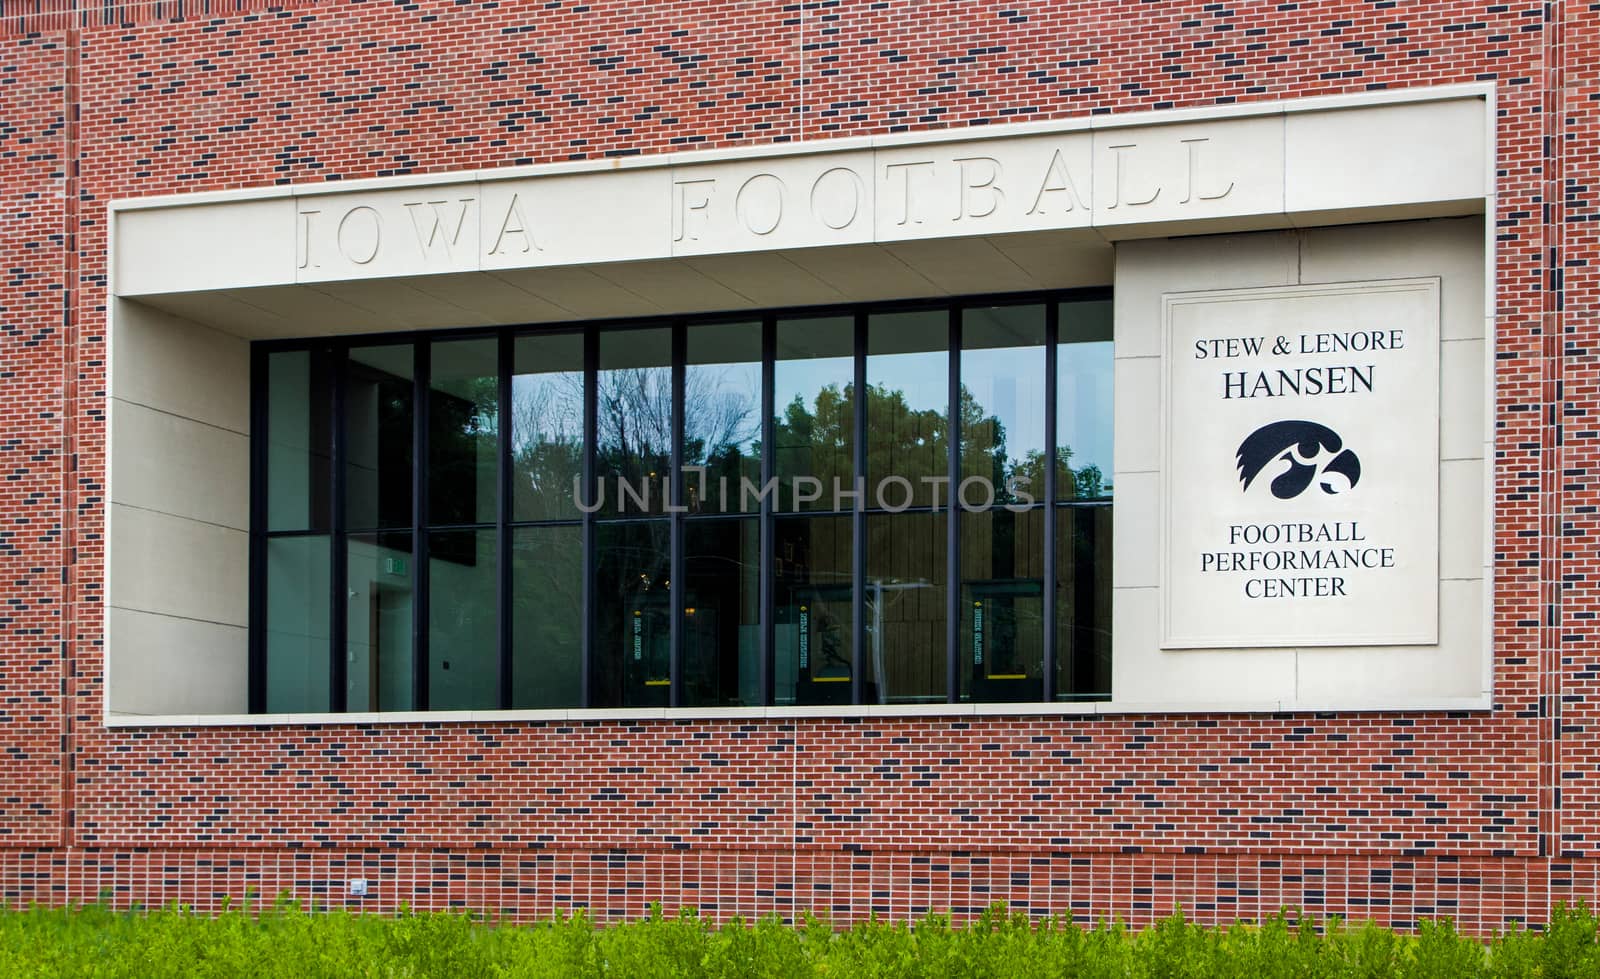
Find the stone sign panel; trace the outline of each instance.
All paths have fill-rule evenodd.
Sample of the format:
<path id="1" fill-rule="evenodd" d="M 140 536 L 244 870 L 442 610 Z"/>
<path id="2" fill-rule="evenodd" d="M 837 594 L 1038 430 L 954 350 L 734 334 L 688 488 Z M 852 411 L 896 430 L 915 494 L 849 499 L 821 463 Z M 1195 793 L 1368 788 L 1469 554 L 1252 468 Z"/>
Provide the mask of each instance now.
<path id="1" fill-rule="evenodd" d="M 1438 636 L 1440 327 L 1437 278 L 1174 294 L 1164 297 L 1163 648 L 1225 648 L 1433 644 Z"/>
<path id="2" fill-rule="evenodd" d="M 875 243 L 887 245 L 1025 233 L 1097 232 L 1107 239 L 1288 227 L 1297 211 L 1358 211 L 1369 221 L 1396 205 L 1445 215 L 1480 209 L 1489 170 L 1483 165 L 1485 101 L 1480 90 L 1366 93 L 1354 105 L 1348 98 L 1030 121 L 1011 124 L 543 164 L 523 167 L 327 182 L 115 202 L 115 292 L 135 296 L 742 254 Z M 1358 124 L 1376 113 L 1385 121 L 1376 129 Z M 1346 157 L 1364 161 L 1361 167 L 1328 165 Z"/>

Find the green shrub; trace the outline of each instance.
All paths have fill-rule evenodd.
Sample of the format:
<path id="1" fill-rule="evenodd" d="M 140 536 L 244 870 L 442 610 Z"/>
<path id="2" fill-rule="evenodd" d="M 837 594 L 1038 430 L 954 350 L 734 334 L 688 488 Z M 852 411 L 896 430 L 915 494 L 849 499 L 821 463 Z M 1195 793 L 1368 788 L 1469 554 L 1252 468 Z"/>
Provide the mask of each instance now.
<path id="1" fill-rule="evenodd" d="M 1036 919 L 995 906 L 965 925 L 953 925 L 947 916 L 929 915 L 914 923 L 869 920 L 837 933 L 825 919 L 806 917 L 792 927 L 773 917 L 752 923 L 736 918 L 718 927 L 689 910 L 671 916 L 655 908 L 645 920 L 598 928 L 582 912 L 531 926 L 498 926 L 461 914 L 403 912 L 393 916 L 312 911 L 282 900 L 269 909 L 238 908 L 210 917 L 176 906 L 153 912 L 115 911 L 99 906 L 0 912 L 0 977 L 89 977 L 93 979 L 217 979 L 246 976 L 264 979 L 580 979 L 635 976 L 665 979 L 735 979 L 739 977 L 865 977 L 869 979 L 974 979 L 998 975 L 1010 979 L 1197 979 L 1244 976 L 1253 979 L 1463 979 L 1515 977 L 1562 979 L 1600 976 L 1596 918 L 1585 905 L 1557 906 L 1543 932 L 1514 929 L 1484 942 L 1459 934 L 1448 919 L 1422 922 L 1414 935 L 1332 919 L 1317 921 L 1284 913 L 1254 924 L 1208 927 L 1192 923 L 1180 911 L 1136 933 L 1113 921 L 1085 928 L 1063 918 Z"/>

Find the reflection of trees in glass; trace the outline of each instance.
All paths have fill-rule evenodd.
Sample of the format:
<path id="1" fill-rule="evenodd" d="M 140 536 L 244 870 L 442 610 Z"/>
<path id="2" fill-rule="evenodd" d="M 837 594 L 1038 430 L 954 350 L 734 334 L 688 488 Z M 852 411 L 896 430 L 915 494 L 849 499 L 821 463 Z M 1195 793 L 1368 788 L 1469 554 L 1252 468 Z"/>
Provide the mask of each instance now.
<path id="1" fill-rule="evenodd" d="M 919 487 L 923 478 L 940 479 L 946 476 L 948 427 L 942 409 L 912 409 L 902 391 L 868 386 L 868 441 L 869 505 L 878 505 L 876 482 L 890 476 L 902 477 Z M 827 385 L 818 392 L 810 409 L 798 395 L 781 410 L 775 434 L 780 458 L 788 456 L 787 464 L 780 464 L 779 473 L 813 475 L 822 481 L 826 498 L 836 477 L 843 488 L 851 487 L 854 402 L 852 385 Z M 964 385 L 959 393 L 962 440 L 961 478 L 984 477 L 995 487 L 995 505 L 1027 501 L 1015 488 L 1026 491 L 1034 502 L 1044 502 L 1044 452 L 1034 449 L 1015 455 L 1009 450 L 1004 422 L 990 415 Z M 1071 466 L 1072 448 L 1064 446 L 1057 451 L 1057 491 L 1063 498 L 1098 499 L 1106 495 L 1102 473 L 1096 465 Z M 903 489 L 887 489 L 884 501 L 897 505 L 903 498 Z M 973 506 L 981 505 L 987 494 L 974 488 L 965 497 Z M 790 487 L 783 486 L 786 507 Z M 941 507 L 950 497 L 941 491 Z"/>
<path id="2" fill-rule="evenodd" d="M 571 491 L 582 464 L 582 374 L 519 375 L 514 381 L 511 432 L 519 520 L 572 517 Z M 672 455 L 670 369 L 632 368 L 600 372 L 597 395 L 597 473 L 602 479 L 621 476 L 638 489 L 651 479 L 652 510 L 660 511 L 661 481 Z M 739 509 L 738 479 L 757 480 L 761 453 L 759 404 L 735 368 L 692 367 L 685 374 L 684 464 L 707 467 L 708 508 L 714 508 L 718 476 L 729 479 L 728 511 Z M 809 403 L 798 395 L 780 409 L 775 430 L 783 509 L 795 509 L 788 477 L 809 474 L 822 482 L 824 507 L 830 506 L 833 482 L 849 490 L 853 479 L 854 393 L 851 384 L 823 386 Z M 873 482 L 898 475 L 920 489 L 923 477 L 942 479 L 946 474 L 948 427 L 942 410 L 911 408 L 903 391 L 869 385 L 868 471 Z M 1005 424 L 986 410 L 963 385 L 960 403 L 962 442 L 961 478 L 984 477 L 994 485 L 996 506 L 1020 501 L 1015 486 L 1042 503 L 1044 453 L 1034 449 L 1014 455 L 1008 447 Z M 1072 466 L 1073 449 L 1064 445 L 1057 452 L 1057 485 L 1061 498 L 1091 500 L 1105 497 L 1104 475 L 1096 465 Z M 890 487 L 885 501 L 898 504 L 904 491 Z M 687 481 L 693 507 L 699 479 L 691 475 Z M 615 507 L 615 482 L 605 487 L 609 507 Z M 976 506 L 987 495 L 974 489 L 966 498 Z M 482 430 L 470 423 L 461 433 L 470 439 Z M 472 413 L 474 419 L 492 421 L 492 410 Z M 869 485 L 868 505 L 877 505 L 876 485 Z M 950 496 L 940 491 L 941 506 Z"/>
<path id="3" fill-rule="evenodd" d="M 1068 446 L 1062 446 L 1057 451 L 1056 483 L 1058 499 L 1095 500 L 1109 498 L 1109 488 L 1104 483 L 1103 473 L 1097 465 L 1092 463 L 1075 469 L 1070 465 L 1074 450 Z M 1030 450 L 1023 459 L 1015 462 L 1015 469 L 1022 484 L 1029 487 L 1036 500 L 1043 500 L 1043 484 L 1044 454 L 1036 450 Z"/>
<path id="4" fill-rule="evenodd" d="M 498 381 L 493 375 L 437 378 L 429 397 L 428 417 L 429 441 L 429 524 L 437 527 L 493 522 L 496 508 L 495 457 L 498 434 Z M 470 556 L 465 552 L 449 557 L 471 563 Z"/>
<path id="5" fill-rule="evenodd" d="M 596 475 L 603 482 L 607 512 L 648 510 L 660 513 L 662 506 L 662 484 L 671 460 L 671 371 L 667 366 L 604 370 L 597 375 L 597 422 Z M 649 507 L 630 500 L 625 508 L 619 507 L 617 478 L 625 487 L 640 498 L 649 493 Z"/>
<path id="6" fill-rule="evenodd" d="M 692 365 L 685 371 L 684 465 L 705 467 L 706 499 L 700 499 L 700 479 L 694 474 L 685 476 L 687 505 L 692 509 L 740 511 L 740 477 L 755 481 L 759 478 L 761 449 L 760 366 L 753 364 L 740 366 L 718 365 Z M 719 478 L 728 479 L 728 499 L 721 500 Z M 747 506 L 752 510 L 758 507 L 752 499 Z"/>
<path id="7" fill-rule="evenodd" d="M 839 486 L 850 487 L 853 476 L 854 412 L 854 385 L 829 384 L 818 390 L 810 409 L 798 394 L 783 407 L 775 421 L 774 434 L 776 471 L 780 478 L 778 509 L 789 511 L 802 509 L 795 501 L 794 478 L 809 476 L 821 481 L 824 497 L 814 508 L 831 509 L 831 492 L 836 479 Z"/>
<path id="8" fill-rule="evenodd" d="M 514 513 L 519 520 L 563 518 L 577 516 L 571 501 L 575 478 L 581 473 L 583 437 L 583 375 L 576 372 L 522 375 L 513 378 L 511 413 L 512 463 L 514 475 Z"/>

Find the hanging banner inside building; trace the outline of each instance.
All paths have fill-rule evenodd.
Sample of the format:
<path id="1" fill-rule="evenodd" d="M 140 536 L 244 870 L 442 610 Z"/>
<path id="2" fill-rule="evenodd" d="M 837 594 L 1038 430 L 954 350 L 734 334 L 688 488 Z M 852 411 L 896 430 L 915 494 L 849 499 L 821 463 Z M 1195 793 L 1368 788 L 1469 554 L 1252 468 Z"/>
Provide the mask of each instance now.
<path id="1" fill-rule="evenodd" d="M 1164 648 L 1277 647 L 1436 643 L 1438 634 L 1439 290 L 1436 278 L 1179 294 L 1166 296 L 1163 633 Z"/>

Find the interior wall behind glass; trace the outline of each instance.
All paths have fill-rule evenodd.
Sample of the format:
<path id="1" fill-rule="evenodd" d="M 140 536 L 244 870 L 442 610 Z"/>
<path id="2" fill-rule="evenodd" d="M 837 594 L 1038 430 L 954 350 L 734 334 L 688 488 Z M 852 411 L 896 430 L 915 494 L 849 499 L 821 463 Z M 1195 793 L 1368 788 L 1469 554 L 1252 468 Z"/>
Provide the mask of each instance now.
<path id="1" fill-rule="evenodd" d="M 957 652 L 962 680 L 962 699 L 984 702 L 1039 701 L 1043 696 L 1044 654 L 1044 510 L 1042 506 L 1018 513 L 1000 507 L 961 514 L 960 560 L 962 572 L 960 601 L 961 621 Z"/>
<path id="2" fill-rule="evenodd" d="M 347 360 L 344 400 L 345 448 L 345 526 L 350 529 L 406 528 L 413 524 L 412 491 L 414 452 L 414 345 L 408 343 L 350 348 Z"/>
<path id="3" fill-rule="evenodd" d="M 353 711 L 407 710 L 414 707 L 413 596 L 414 558 L 410 531 L 394 531 L 381 533 L 352 534 L 347 537 L 346 640 L 346 707 Z"/>
<path id="4" fill-rule="evenodd" d="M 581 333 L 520 336 L 515 339 L 509 427 L 510 434 L 513 495 L 512 520 L 521 521 L 576 519 L 580 515 L 574 499 L 576 481 L 582 472 L 584 428 L 584 339 Z"/>
<path id="5" fill-rule="evenodd" d="M 267 355 L 267 530 L 328 530 L 330 522 L 332 435 L 332 369 L 329 351 L 319 349 L 278 352 Z"/>
<path id="6" fill-rule="evenodd" d="M 904 507 L 921 507 L 948 504 L 949 488 L 935 481 L 948 479 L 949 311 L 937 310 L 872 315 L 868 321 L 866 370 L 867 390 L 867 506 Z M 892 476 L 896 481 L 893 488 L 881 483 Z"/>
<path id="7" fill-rule="evenodd" d="M 854 639 L 852 579 L 853 531 L 850 515 L 785 516 L 775 520 L 773 566 L 774 672 L 777 704 L 850 704 L 852 699 Z"/>
<path id="8" fill-rule="evenodd" d="M 430 526 L 464 525 L 490 523 L 496 521 L 498 489 L 498 359 L 496 339 L 490 337 L 464 340 L 440 341 L 432 343 L 428 409 L 428 521 Z"/>
<path id="9" fill-rule="evenodd" d="M 1058 507 L 1056 545 L 1057 586 L 1056 591 L 1057 699 L 1106 699 L 1111 695 L 1112 531 L 1112 507 L 1108 505 Z"/>
<path id="10" fill-rule="evenodd" d="M 594 670 L 591 707 L 665 707 L 670 701 L 670 634 L 672 610 L 670 596 L 670 524 L 667 520 L 603 521 L 594 526 L 596 577 L 592 613 L 594 624 Z"/>
<path id="11" fill-rule="evenodd" d="M 429 566 L 428 579 L 428 704 L 431 709 L 492 709 L 499 706 L 498 605 L 496 536 L 493 530 L 434 531 L 428 535 Z"/>
<path id="12" fill-rule="evenodd" d="M 686 519 L 682 532 L 684 547 L 684 604 L 681 621 L 682 645 L 683 706 L 719 706 L 760 705 L 765 702 L 760 687 L 760 530 L 755 518 Z"/>
<path id="13" fill-rule="evenodd" d="M 637 516 L 664 512 L 671 459 L 672 423 L 671 329 L 667 328 L 601 332 L 597 384 L 597 435 L 595 473 L 604 504 L 598 512 L 603 516 Z"/>
<path id="14" fill-rule="evenodd" d="M 1057 499 L 1106 499 L 1113 495 L 1113 364 L 1112 303 L 1108 300 L 1059 304 L 1057 360 Z"/>
<path id="15" fill-rule="evenodd" d="M 869 703 L 904 703 L 945 702 L 948 688 L 946 571 L 948 564 L 947 513 L 869 514 L 866 519 L 866 572 L 864 616 Z"/>
<path id="16" fill-rule="evenodd" d="M 759 487 L 761 464 L 762 407 L 762 324 L 758 322 L 691 325 L 686 330 L 686 363 L 684 383 L 684 502 L 690 513 L 723 513 L 756 512 L 760 510 L 758 491 L 742 492 L 742 479 L 751 487 Z M 704 474 L 691 471 L 689 467 L 704 467 Z"/>
<path id="17" fill-rule="evenodd" d="M 776 326 L 776 361 L 774 367 L 774 473 L 779 479 L 779 495 L 776 508 L 784 512 L 830 510 L 835 508 L 834 486 L 851 490 L 854 478 L 855 425 L 854 384 L 854 317 L 780 319 Z"/>
<path id="18" fill-rule="evenodd" d="M 265 708 L 268 713 L 311 712 L 330 710 L 330 546 L 327 534 L 268 538 L 265 549 L 265 629 L 266 675 Z"/>
<path id="19" fill-rule="evenodd" d="M 582 526 L 574 524 L 516 528 L 512 531 L 511 604 L 512 708 L 558 708 L 583 706 L 581 696 L 583 591 Z"/>

